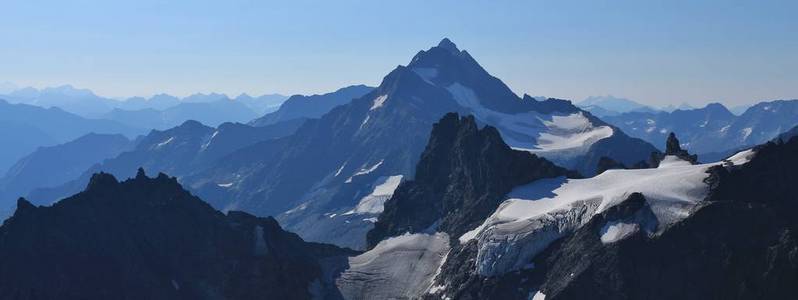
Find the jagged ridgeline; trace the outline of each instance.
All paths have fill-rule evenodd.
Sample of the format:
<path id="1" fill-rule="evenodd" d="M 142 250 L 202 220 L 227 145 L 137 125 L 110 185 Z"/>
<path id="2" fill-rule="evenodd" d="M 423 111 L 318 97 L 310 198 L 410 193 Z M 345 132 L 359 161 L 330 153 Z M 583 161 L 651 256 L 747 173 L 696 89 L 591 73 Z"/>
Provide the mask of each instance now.
<path id="1" fill-rule="evenodd" d="M 136 177 L 122 182 L 105 173 L 95 174 L 84 191 L 48 207 L 37 207 L 22 199 L 18 201 L 16 213 L 0 227 L 0 299 L 307 299 L 326 292 L 328 281 L 322 271 L 321 260 L 332 265 L 354 252 L 333 246 L 303 242 L 297 235 L 282 230 L 274 218 L 260 218 L 241 212 L 221 213 L 183 189 L 174 178 L 161 174 L 154 178 L 147 178 L 141 169 Z"/>
<path id="2" fill-rule="evenodd" d="M 528 152 L 513 150 L 504 142 L 496 128 L 489 126 L 479 129 L 473 116 L 460 117 L 455 113 L 449 113 L 433 126 L 429 141 L 416 168 L 416 179 L 401 184 L 391 199 L 386 202 L 384 211 L 368 235 L 368 246 L 373 247 L 386 237 L 419 232 L 444 232 L 452 236 L 458 236 L 477 226 L 494 211 L 514 187 L 540 179 L 569 175 L 573 177 L 580 176 Z"/>
<path id="3" fill-rule="evenodd" d="M 121 178 L 132 176 L 135 168 L 142 166 L 151 173 L 164 172 L 179 178 L 186 187 L 216 208 L 222 210 L 240 210 L 261 216 L 273 215 L 284 227 L 310 241 L 324 242 L 357 249 L 366 249 L 366 235 L 400 182 L 414 179 L 417 164 L 427 143 L 433 124 L 450 112 L 474 116 L 475 123 L 493 127 L 503 141 L 513 149 L 526 151 L 587 176 L 594 174 L 600 158 L 605 156 L 627 165 L 647 159 L 655 147 L 639 139 L 635 139 L 566 101 L 559 99 L 535 99 L 527 95 L 518 96 L 498 78 L 491 75 L 468 51 L 460 49 L 450 40 L 444 38 L 438 45 L 419 52 L 405 65 L 398 66 L 386 75 L 376 88 L 355 88 L 355 93 L 343 92 L 332 99 L 327 98 L 329 110 L 307 111 L 319 97 L 292 97 L 281 110 L 252 123 L 269 127 L 291 122 L 290 135 L 281 129 L 264 131 L 265 127 L 252 128 L 239 124 L 214 128 L 188 122 L 172 129 L 152 132 L 132 151 L 118 156 L 87 172 L 78 180 L 56 187 L 33 190 L 28 197 L 34 203 L 47 204 L 80 191 L 93 173 L 104 171 Z"/>
<path id="4" fill-rule="evenodd" d="M 617 204 L 580 216 L 572 213 L 592 207 L 588 202 L 573 202 L 571 208 L 544 214 L 544 218 L 506 219 L 508 215 L 530 207 L 534 202 L 503 205 L 491 218 L 504 223 L 486 222 L 480 234 L 460 237 L 460 243 L 452 248 L 425 298 L 434 299 L 445 296 L 454 299 L 525 299 L 530 296 L 548 299 L 792 299 L 798 292 L 798 238 L 795 234 L 798 224 L 793 215 L 797 207 L 798 179 L 798 138 L 786 142 L 771 142 L 736 155 L 720 163 L 697 165 L 687 160 L 694 157 L 672 147 L 656 169 L 636 170 L 615 170 L 581 182 L 607 183 L 605 179 L 655 176 L 656 187 L 652 189 L 644 186 L 619 187 L 625 183 L 615 182 L 616 187 L 628 192 Z M 684 209 L 677 199 L 690 199 L 687 195 L 667 200 L 662 195 L 695 194 L 687 189 L 693 178 L 702 179 L 695 191 L 708 190 L 679 219 L 669 219 L 664 211 Z M 572 195 L 566 187 L 580 183 L 572 182 L 555 191 L 561 201 Z M 571 218 L 582 219 L 577 226 L 567 225 Z M 602 192 L 605 201 L 613 195 Z"/>
<path id="5" fill-rule="evenodd" d="M 0 298 L 7 299 L 337 299 L 440 298 L 463 299 L 789 299 L 798 292 L 798 245 L 796 211 L 798 139 L 779 140 L 745 151 L 716 164 L 694 164 L 691 155 L 672 146 L 653 169 L 611 170 L 592 178 L 584 178 L 525 151 L 510 150 L 492 126 L 479 127 L 474 117 L 449 114 L 435 124 L 417 167 L 415 179 L 400 184 L 369 236 L 370 251 L 362 253 L 323 244 L 309 243 L 282 229 L 273 218 L 260 218 L 241 212 L 220 213 L 183 189 L 175 178 L 162 174 L 150 179 L 141 169 L 134 178 L 121 182 L 107 173 L 95 174 L 84 191 L 49 206 L 37 207 L 20 198 L 17 210 L 0 228 Z"/>

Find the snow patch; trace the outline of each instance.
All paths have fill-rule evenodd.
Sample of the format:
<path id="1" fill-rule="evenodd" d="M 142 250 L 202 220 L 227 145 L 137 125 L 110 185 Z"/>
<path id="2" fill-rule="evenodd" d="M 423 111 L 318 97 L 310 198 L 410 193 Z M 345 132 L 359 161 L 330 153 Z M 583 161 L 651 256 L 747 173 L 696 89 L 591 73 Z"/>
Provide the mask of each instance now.
<path id="1" fill-rule="evenodd" d="M 479 98 L 473 90 L 459 83 L 454 83 L 446 88 L 458 104 L 470 110 L 473 115 L 482 122 L 490 124 L 498 129 L 506 143 L 512 148 L 531 152 L 547 158 L 568 167 L 567 163 L 570 159 L 580 156 L 588 151 L 590 146 L 595 142 L 613 135 L 613 129 L 608 126 L 594 126 L 582 112 L 543 114 L 533 111 L 514 114 L 508 114 L 495 111 L 485 107 L 481 103 Z"/>
<path id="2" fill-rule="evenodd" d="M 752 128 L 750 127 L 746 127 L 748 128 L 744 128 L 739 132 L 741 132 L 742 138 L 741 140 L 744 141 L 749 137 L 752 132 Z"/>
<path id="3" fill-rule="evenodd" d="M 444 232 L 434 234 L 407 234 L 383 240 L 372 249 L 360 255 L 349 258 L 349 269 L 345 270 L 335 282 L 344 299 L 411 299 L 419 297 L 431 289 L 434 276 L 444 261 L 446 254 L 449 250 L 448 236 Z"/>
<path id="4" fill-rule="evenodd" d="M 612 128 L 604 125 L 594 129 L 592 125 L 586 117 L 580 112 L 566 116 L 553 116 L 551 121 L 543 121 L 548 128 L 548 132 L 541 132 L 538 138 L 538 150 L 533 152 L 550 152 L 581 148 L 588 146 L 599 140 L 612 136 L 613 132 Z"/>
<path id="5" fill-rule="evenodd" d="M 429 291 L 427 292 L 430 294 L 435 294 L 441 291 L 445 290 L 446 286 L 442 285 L 436 285 L 432 287 L 431 287 Z"/>
<path id="6" fill-rule="evenodd" d="M 354 177 L 368 174 L 374 171 L 381 166 L 381 164 L 385 161 L 383 160 L 385 159 L 381 160 L 370 168 L 362 168 L 357 172 L 348 178 L 345 182 L 347 183 L 351 183 L 353 178 Z"/>
<path id="7" fill-rule="evenodd" d="M 285 212 L 285 214 L 290 214 L 299 211 L 305 210 L 308 206 L 308 204 L 307 203 L 303 203 L 297 207 L 292 209 Z"/>
<path id="8" fill-rule="evenodd" d="M 377 214 L 381 213 L 384 209 L 384 204 L 393 194 L 396 189 L 402 181 L 403 175 L 395 175 L 393 176 L 384 176 L 380 177 L 375 181 L 373 190 L 367 195 L 362 198 L 354 209 L 344 214 L 346 215 L 351 214 L 362 214 L 366 213 Z"/>
<path id="9" fill-rule="evenodd" d="M 162 142 L 157 144 L 156 147 L 157 148 L 159 148 L 166 145 L 170 143 L 174 140 L 174 137 L 171 137 L 166 140 Z"/>
<path id="10" fill-rule="evenodd" d="M 209 146 L 215 137 L 218 135 L 219 131 L 217 129 L 211 136 L 206 143 L 201 146 L 201 151 L 203 151 L 209 147 Z"/>
<path id="11" fill-rule="evenodd" d="M 366 116 L 362 122 L 359 128 L 360 129 L 362 129 L 367 123 L 370 119 L 370 115 L 366 115 Z"/>
<path id="12" fill-rule="evenodd" d="M 607 244 L 615 242 L 623 239 L 638 231 L 640 227 L 637 223 L 626 223 L 615 221 L 617 222 L 609 222 L 602 227 L 600 233 L 600 239 L 603 244 Z"/>
<path id="13" fill-rule="evenodd" d="M 334 176 L 335 177 L 339 176 L 344 168 L 346 166 L 347 162 L 344 162 L 337 170 Z"/>
<path id="14" fill-rule="evenodd" d="M 720 133 L 725 135 L 726 131 L 727 132 L 731 125 L 727 125 L 723 127 L 719 130 Z"/>
<path id="15" fill-rule="evenodd" d="M 531 293 L 529 298 L 532 300 L 545 300 L 546 295 L 540 291 L 536 291 L 533 296 Z"/>
<path id="16" fill-rule="evenodd" d="M 413 68 L 412 71 L 414 71 L 420 77 L 429 84 L 433 85 L 435 84 L 431 81 L 434 79 L 438 76 L 438 70 L 435 68 Z"/>
<path id="17" fill-rule="evenodd" d="M 735 165 L 742 165 L 748 162 L 754 157 L 755 153 L 752 148 L 747 150 L 741 151 L 737 153 L 726 159 L 726 161 L 728 161 Z"/>
<path id="18" fill-rule="evenodd" d="M 683 166 L 691 166 L 692 164 L 688 161 L 682 159 L 676 156 L 672 155 L 668 155 L 663 158 L 658 167 L 659 168 L 665 168 Z"/>
<path id="19" fill-rule="evenodd" d="M 370 109 L 370 111 L 376 110 L 377 109 L 383 106 L 388 97 L 387 95 L 381 95 L 374 99 L 373 104 Z"/>

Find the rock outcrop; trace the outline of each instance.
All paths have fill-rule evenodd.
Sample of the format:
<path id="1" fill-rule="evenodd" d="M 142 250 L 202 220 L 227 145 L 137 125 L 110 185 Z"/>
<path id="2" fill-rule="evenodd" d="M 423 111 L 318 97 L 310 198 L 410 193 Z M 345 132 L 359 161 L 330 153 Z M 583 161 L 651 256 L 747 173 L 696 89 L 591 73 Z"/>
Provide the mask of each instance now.
<path id="1" fill-rule="evenodd" d="M 456 237 L 477 226 L 495 210 L 512 188 L 539 179 L 570 175 L 574 177 L 579 176 L 546 160 L 524 151 L 513 150 L 503 142 L 497 130 L 489 125 L 480 130 L 473 116 L 460 117 L 454 113 L 449 113 L 433 126 L 429 142 L 417 166 L 415 179 L 401 184 L 391 199 L 386 202 L 385 208 L 373 230 L 368 233 L 368 243 L 371 248 L 386 237 L 410 233 L 430 231 L 446 232 L 451 236 Z"/>
<path id="2" fill-rule="evenodd" d="M 253 299 L 267 297 L 278 299 L 306 299 L 324 294 L 328 287 L 322 263 L 346 262 L 346 256 L 354 252 L 331 246 L 304 242 L 296 235 L 282 230 L 273 218 L 260 218 L 240 212 L 220 213 L 183 189 L 175 178 L 160 174 L 155 178 L 148 178 L 140 168 L 137 177 L 121 182 L 106 173 L 95 174 L 84 191 L 48 207 L 37 207 L 22 198 L 18 201 L 16 213 L 0 227 L 0 298 L 7 299 Z"/>

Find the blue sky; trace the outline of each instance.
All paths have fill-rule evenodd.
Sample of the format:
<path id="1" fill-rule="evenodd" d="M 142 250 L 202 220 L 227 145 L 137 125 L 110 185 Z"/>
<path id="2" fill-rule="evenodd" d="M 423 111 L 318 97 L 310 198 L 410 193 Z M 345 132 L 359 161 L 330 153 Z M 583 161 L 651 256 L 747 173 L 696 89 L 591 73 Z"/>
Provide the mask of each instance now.
<path id="1" fill-rule="evenodd" d="M 161 92 L 184 95 L 196 92 L 252 93 L 318 93 L 357 83 L 376 85 L 396 65 L 408 63 L 413 55 L 447 37 L 472 54 L 489 72 L 505 81 L 517 94 L 541 95 L 579 100 L 591 95 L 616 95 L 655 105 L 686 102 L 697 106 L 714 100 L 733 105 L 769 99 L 798 98 L 798 1 L 276 1 L 43 1 L 0 1 L 0 81 L 10 81 L 22 86 L 44 86 L 71 84 L 109 96 L 145 96 Z"/>

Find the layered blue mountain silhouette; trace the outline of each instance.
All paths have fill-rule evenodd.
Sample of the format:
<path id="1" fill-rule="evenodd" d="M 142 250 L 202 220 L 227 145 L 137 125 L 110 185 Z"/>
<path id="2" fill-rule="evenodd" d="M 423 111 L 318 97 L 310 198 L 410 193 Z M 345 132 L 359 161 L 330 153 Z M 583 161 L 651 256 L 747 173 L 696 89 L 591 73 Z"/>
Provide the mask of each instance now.
<path id="1" fill-rule="evenodd" d="M 616 126 L 632 136 L 643 139 L 655 145 L 663 145 L 667 135 L 671 132 L 675 132 L 679 137 L 683 147 L 699 155 L 706 154 L 706 162 L 719 157 L 712 153 L 721 153 L 721 156 L 740 149 L 763 143 L 798 125 L 798 118 L 794 118 L 798 112 L 798 100 L 778 100 L 757 103 L 738 116 L 734 114 L 721 104 L 713 103 L 699 109 L 677 110 L 670 112 L 633 112 L 602 118 L 607 122 Z"/>
<path id="2" fill-rule="evenodd" d="M 88 133 L 117 134 L 122 134 L 133 139 L 136 135 L 147 132 L 144 128 L 128 126 L 116 121 L 84 118 L 74 114 L 66 112 L 58 108 L 51 108 L 47 109 L 36 106 L 24 104 L 12 104 L 0 99 L 0 134 L 7 141 L 0 149 L 0 174 L 3 174 L 18 160 L 42 146 L 51 146 L 73 140 Z"/>

